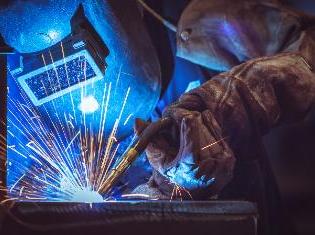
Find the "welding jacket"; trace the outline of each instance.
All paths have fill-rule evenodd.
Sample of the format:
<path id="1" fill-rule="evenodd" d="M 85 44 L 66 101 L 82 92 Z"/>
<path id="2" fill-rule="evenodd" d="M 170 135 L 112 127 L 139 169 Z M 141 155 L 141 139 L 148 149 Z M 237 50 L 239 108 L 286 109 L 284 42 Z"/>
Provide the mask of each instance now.
<path id="1" fill-rule="evenodd" d="M 261 219 L 260 232 L 266 234 L 290 234 L 290 226 L 275 226 L 281 223 L 281 212 L 276 187 L 267 162 L 261 137 L 280 124 L 300 120 L 305 117 L 314 104 L 315 97 L 315 22 L 313 18 L 290 10 L 280 5 L 266 4 L 261 1 L 224 1 L 225 4 L 214 4 L 216 17 L 224 18 L 226 23 L 236 24 L 241 32 L 249 32 L 243 37 L 228 38 L 222 41 L 222 37 L 232 37 L 227 34 L 222 35 L 218 24 L 211 25 L 211 36 L 208 41 L 208 47 L 203 47 L 211 56 L 222 59 L 224 66 L 230 70 L 213 77 L 201 86 L 181 96 L 177 102 L 164 111 L 163 116 L 171 117 L 174 121 L 173 127 L 162 131 L 147 148 L 148 158 L 155 171 L 148 184 L 140 186 L 135 192 L 143 192 L 164 198 L 179 196 L 174 189 L 174 183 L 184 188 L 180 196 L 186 195 L 195 199 L 207 199 L 216 194 L 223 199 L 238 199 L 256 201 L 260 209 Z M 207 14 L 208 7 L 198 7 L 198 1 L 193 1 L 187 9 L 198 12 L 200 22 L 211 21 L 212 14 Z M 181 47 L 180 33 L 188 27 L 182 19 L 179 23 L 178 43 Z M 242 21 L 246 16 L 246 11 L 251 25 L 246 25 Z M 238 46 L 234 51 L 230 44 Z M 218 50 L 212 50 L 216 45 Z M 187 188 L 190 192 L 185 194 Z"/>

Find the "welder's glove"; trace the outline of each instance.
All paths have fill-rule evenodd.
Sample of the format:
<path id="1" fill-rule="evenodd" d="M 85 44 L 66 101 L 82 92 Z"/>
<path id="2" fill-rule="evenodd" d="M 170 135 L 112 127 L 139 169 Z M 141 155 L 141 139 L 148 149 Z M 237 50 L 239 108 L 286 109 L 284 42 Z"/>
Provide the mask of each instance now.
<path id="1" fill-rule="evenodd" d="M 272 127 L 285 121 L 293 121 L 304 117 L 314 103 L 315 93 L 315 75 L 312 71 L 312 64 L 308 63 L 304 57 L 296 53 L 285 53 L 279 55 L 252 60 L 233 68 L 230 72 L 222 73 L 198 88 L 182 96 L 176 104 L 172 105 L 164 112 L 164 116 L 171 117 L 174 121 L 173 127 L 163 130 L 152 140 L 146 151 L 149 160 L 156 172 L 149 183 L 152 187 L 158 188 L 164 195 L 171 194 L 174 183 L 190 191 L 194 198 L 209 197 L 217 193 L 231 180 L 235 159 L 242 160 L 252 158 L 256 150 L 259 137 L 267 133 Z M 137 122 L 136 128 L 140 133 L 146 124 Z"/>
<path id="2" fill-rule="evenodd" d="M 191 97 L 187 96 L 188 99 L 183 102 L 183 99 L 176 105 L 169 107 L 165 115 L 175 120 L 172 128 L 165 130 L 161 130 L 159 134 L 152 141 L 146 149 L 147 156 L 151 164 L 159 173 L 155 174 L 155 180 L 160 181 L 160 185 L 166 183 L 164 191 L 168 191 L 176 184 L 190 191 L 197 191 L 211 187 L 212 193 L 221 189 L 231 178 L 234 164 L 234 157 L 232 152 L 226 142 L 219 125 L 213 116 L 210 110 L 196 111 L 190 109 L 185 101 L 189 102 Z M 164 176 L 170 181 L 168 183 Z M 181 106 L 184 104 L 187 109 Z"/>

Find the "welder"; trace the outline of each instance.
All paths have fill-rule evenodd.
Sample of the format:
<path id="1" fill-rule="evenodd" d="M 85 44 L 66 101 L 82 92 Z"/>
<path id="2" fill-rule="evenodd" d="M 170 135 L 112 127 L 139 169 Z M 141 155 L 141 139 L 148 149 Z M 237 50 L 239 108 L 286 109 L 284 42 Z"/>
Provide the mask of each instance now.
<path id="1" fill-rule="evenodd" d="M 227 0 L 223 1 L 195 0 L 183 4 L 186 8 L 180 15 L 177 30 L 177 56 L 203 66 L 207 71 L 202 70 L 179 59 L 175 61 L 175 77 L 156 109 L 156 116 L 173 119 L 173 125 L 160 131 L 146 149 L 147 156 L 154 169 L 153 175 L 147 184 L 139 186 L 135 191 L 165 198 L 169 198 L 172 193 L 172 183 L 176 183 L 190 191 L 193 198 L 206 200 L 211 198 L 230 199 L 242 199 L 256 201 L 259 205 L 261 217 L 260 224 L 260 232 L 267 234 L 289 234 L 293 232 L 281 211 L 281 205 L 277 193 L 277 188 L 269 168 L 261 138 L 273 128 L 283 123 L 301 120 L 310 112 L 315 100 L 315 76 L 314 72 L 315 60 L 315 18 L 288 7 L 279 1 L 263 1 L 247 0 L 243 1 Z M 169 105 L 161 115 L 161 107 L 170 101 L 175 101 L 184 79 L 203 81 L 205 72 L 209 80 L 199 87 L 184 94 L 174 103 Z M 150 124 L 137 120 L 136 130 L 139 134 Z M 209 70 L 217 71 L 218 75 L 214 76 L 210 79 Z M 180 68 L 191 73 L 179 73 Z"/>
<path id="2" fill-rule="evenodd" d="M 271 175 L 262 142 L 262 136 L 274 127 L 288 121 L 300 120 L 309 112 L 314 102 L 315 90 L 315 77 L 313 71 L 315 64 L 315 41 L 314 18 L 289 8 L 275 0 L 225 0 L 219 1 L 211 0 L 146 1 L 154 8 L 164 6 L 167 13 L 174 22 L 178 21 L 176 36 L 159 28 L 159 23 L 145 13 L 149 33 L 158 52 L 164 81 L 163 88 L 164 92 L 153 115 L 153 120 L 165 117 L 172 120 L 172 124 L 159 132 L 148 146 L 146 152 L 154 171 L 148 183 L 138 187 L 134 192 L 140 192 L 164 199 L 169 199 L 175 183 L 189 191 L 192 198 L 197 200 L 220 199 L 239 199 L 257 202 L 260 210 L 260 231 L 265 234 L 290 234 L 290 227 L 285 232 L 283 224 L 284 218 L 282 214 L 274 180 Z M 109 68 L 113 68 L 112 61 L 127 59 L 126 66 L 115 65 L 113 70 L 117 72 L 121 67 L 128 70 L 125 74 L 134 73 L 143 79 L 155 75 L 153 81 L 147 83 L 145 95 L 159 90 L 157 68 L 154 51 L 148 42 L 147 50 L 141 49 L 142 40 L 137 40 L 133 48 L 123 45 L 118 51 L 112 50 L 117 38 L 106 39 L 117 33 L 105 34 L 120 27 L 110 27 L 99 20 L 106 10 L 97 8 L 103 1 L 96 6 L 86 3 L 88 17 L 109 47 Z M 51 47 L 51 39 L 61 40 L 65 35 L 43 33 L 48 27 L 31 28 L 35 33 L 29 35 L 19 28 L 7 30 L 10 21 L 3 26 L 6 40 L 25 53 L 34 53 Z M 139 135 L 150 123 L 137 120 L 135 129 Z M 143 37 L 147 43 L 146 33 L 136 33 L 130 28 L 126 35 L 131 34 L 135 38 Z M 139 115 L 144 108 L 143 104 L 135 115 Z M 132 49 L 140 49 L 135 55 L 131 54 Z M 151 96 L 150 107 L 157 98 Z M 125 14 L 124 24 L 131 19 Z M 151 61 L 147 61 L 147 54 L 152 54 Z M 170 58 L 175 51 L 178 57 Z M 125 51 L 129 53 L 126 57 L 122 56 Z M 38 44 L 31 40 L 41 40 Z M 196 89 L 190 89 L 204 83 Z M 132 82 L 137 83 L 132 75 Z M 138 94 L 144 93 L 140 88 Z M 137 62 L 128 67 L 131 62 Z M 189 92 L 180 97 L 185 91 Z M 168 106 L 163 113 L 164 106 Z M 145 67 L 140 65 L 145 62 Z M 148 116 L 146 112 L 143 118 Z"/>

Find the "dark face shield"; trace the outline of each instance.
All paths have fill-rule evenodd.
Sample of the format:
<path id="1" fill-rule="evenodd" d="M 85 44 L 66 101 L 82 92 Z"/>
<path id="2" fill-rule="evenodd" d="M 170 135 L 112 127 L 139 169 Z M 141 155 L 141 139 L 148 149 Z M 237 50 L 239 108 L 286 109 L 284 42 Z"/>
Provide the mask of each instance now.
<path id="1" fill-rule="evenodd" d="M 75 15 L 79 0 L 71 2 L 62 0 L 54 1 L 27 1 L 19 3 L 13 0 L 0 10 L 0 32 L 8 44 L 16 49 L 22 55 L 9 58 L 10 77 L 12 75 L 34 105 L 41 110 L 45 104 L 49 113 L 54 113 L 53 100 L 56 107 L 63 116 L 63 111 L 74 106 L 75 115 L 79 118 L 84 112 L 88 114 L 97 114 L 92 111 L 101 109 L 105 86 L 111 85 L 112 90 L 107 119 L 107 124 L 112 127 L 119 115 L 124 122 L 129 118 L 124 127 L 119 127 L 121 136 L 131 133 L 134 120 L 137 117 L 145 119 L 149 118 L 160 95 L 160 69 L 156 54 L 142 21 L 136 2 L 114 1 L 84 1 L 83 5 L 84 11 Z M 129 90 L 129 96 L 125 107 L 126 111 L 120 115 L 127 91 Z M 79 91 L 82 87 L 85 89 L 83 95 Z M 128 15 L 124 12 L 128 8 Z M 72 98 L 69 96 L 72 91 Z"/>

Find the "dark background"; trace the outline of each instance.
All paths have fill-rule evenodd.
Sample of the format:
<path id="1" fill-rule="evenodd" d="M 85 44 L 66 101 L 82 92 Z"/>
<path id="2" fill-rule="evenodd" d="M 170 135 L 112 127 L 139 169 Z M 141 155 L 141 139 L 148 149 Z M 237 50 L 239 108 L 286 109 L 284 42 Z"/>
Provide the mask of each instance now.
<path id="1" fill-rule="evenodd" d="M 314 183 L 315 175 L 315 117 L 314 112 L 308 117 L 308 119 L 297 124 L 280 127 L 272 131 L 269 135 L 265 136 L 265 143 L 273 171 L 281 193 L 283 204 L 295 224 L 299 234 L 304 234 L 315 235 L 315 182 Z"/>

